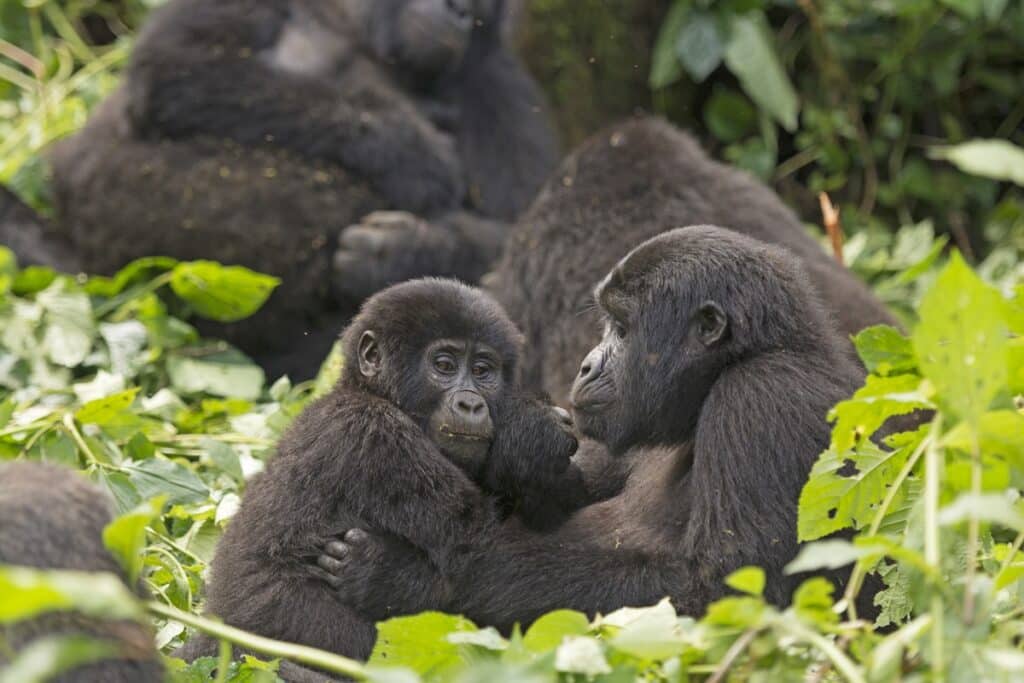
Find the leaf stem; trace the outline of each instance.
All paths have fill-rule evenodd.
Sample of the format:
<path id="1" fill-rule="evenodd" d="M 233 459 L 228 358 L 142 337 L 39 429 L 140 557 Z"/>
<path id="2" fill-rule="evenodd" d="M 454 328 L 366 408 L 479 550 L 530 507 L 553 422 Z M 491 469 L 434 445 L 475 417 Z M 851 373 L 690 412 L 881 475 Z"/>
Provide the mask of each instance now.
<path id="1" fill-rule="evenodd" d="M 228 671 L 232 658 L 232 650 L 231 643 L 227 640 L 219 640 L 219 656 L 217 668 L 217 675 L 214 683 L 226 683 Z"/>
<path id="2" fill-rule="evenodd" d="M 217 638 L 272 657 L 278 657 L 358 680 L 364 680 L 368 677 L 363 663 L 342 656 L 307 646 L 279 641 L 256 635 L 211 619 L 194 615 L 155 601 L 149 601 L 144 604 L 148 611 L 166 619 L 173 620 Z"/>
<path id="3" fill-rule="evenodd" d="M 964 594 L 963 617 L 965 623 L 969 625 L 973 624 L 975 609 L 974 578 L 975 579 L 980 530 L 980 520 L 973 510 L 969 514 L 966 556 L 965 589 Z M 973 428 L 973 444 L 971 460 L 971 493 L 976 497 L 981 495 L 983 474 L 981 460 L 980 445 L 978 441 L 977 430 Z"/>
<path id="4" fill-rule="evenodd" d="M 830 661 L 835 670 L 841 674 L 850 683 L 866 683 L 866 679 L 856 664 L 838 647 L 832 641 L 820 634 L 805 627 L 795 620 L 778 619 L 776 623 L 784 630 L 789 632 L 792 636 L 807 643 L 821 651 Z"/>
<path id="5" fill-rule="evenodd" d="M 925 561 L 941 573 L 941 547 L 938 518 L 941 469 L 943 464 L 942 454 L 939 449 L 937 437 L 941 429 L 942 416 L 938 413 L 933 421 L 929 437 L 929 444 L 925 452 L 924 524 L 924 547 Z M 941 591 L 933 591 L 930 609 L 934 623 L 931 632 L 931 666 L 934 681 L 944 681 L 944 607 Z"/>

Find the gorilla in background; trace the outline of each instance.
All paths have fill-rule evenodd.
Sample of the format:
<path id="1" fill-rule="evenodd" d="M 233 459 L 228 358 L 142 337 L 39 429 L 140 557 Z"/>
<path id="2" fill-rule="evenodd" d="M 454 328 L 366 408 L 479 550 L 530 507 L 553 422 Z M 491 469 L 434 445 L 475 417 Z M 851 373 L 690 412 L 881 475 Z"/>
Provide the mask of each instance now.
<path id="1" fill-rule="evenodd" d="M 78 260 L 68 244 L 34 211 L 23 203 L 11 192 L 0 185 L 0 246 L 5 246 L 13 251 L 21 267 L 36 265 L 49 267 L 62 272 L 76 272 L 79 268 Z"/>
<path id="2" fill-rule="evenodd" d="M 102 538 L 103 529 L 113 520 L 113 507 L 106 494 L 77 472 L 48 464 L 24 461 L 0 464 L 0 563 L 38 568 L 112 573 L 128 583 L 123 568 L 105 547 Z M 90 618 L 77 613 L 57 612 L 7 627 L 0 627 L 0 639 L 15 653 L 42 637 L 57 635 L 77 635 L 109 642 L 115 652 L 110 658 L 76 667 L 52 679 L 56 683 L 158 683 L 164 681 L 164 668 L 155 647 L 151 630 L 134 621 L 113 621 Z M 8 652 L 0 647 L 0 670 Z"/>
<path id="3" fill-rule="evenodd" d="M 728 591 L 723 578 L 740 567 L 757 564 L 766 570 L 765 599 L 785 605 L 802 578 L 783 574 L 798 549 L 796 526 L 798 496 L 814 462 L 830 441 L 827 411 L 861 385 L 864 372 L 849 355 L 846 341 L 836 331 L 796 258 L 786 250 L 729 230 L 704 226 L 672 230 L 641 244 L 616 265 L 595 290 L 604 335 L 583 362 L 571 394 L 580 433 L 604 444 L 616 459 L 632 451 L 633 469 L 620 495 L 585 507 L 554 531 L 539 535 L 505 523 L 480 534 L 478 512 L 436 510 L 433 524 L 438 531 L 431 557 L 450 595 L 435 589 L 436 575 L 377 533 L 349 533 L 322 547 L 321 565 L 329 570 L 340 598 L 371 614 L 432 605 L 508 631 L 516 621 L 525 626 L 545 612 L 561 607 L 602 614 L 623 606 L 651 604 L 668 595 L 680 612 L 696 616 Z M 400 595 L 417 595 L 417 604 L 395 604 Z M 840 586 L 846 573 L 837 571 L 826 574 Z"/>
<path id="4" fill-rule="evenodd" d="M 894 319 L 861 281 L 826 254 L 804 229 L 797 217 L 771 190 L 744 172 L 711 160 L 691 137 L 657 118 L 642 118 L 615 125 L 591 138 L 566 159 L 513 230 L 498 267 L 484 280 L 523 332 L 530 352 L 524 362 L 523 381 L 525 388 L 547 391 L 558 403 L 565 402 L 581 358 L 599 337 L 598 316 L 591 306 L 593 285 L 628 251 L 644 240 L 679 226 L 703 223 L 721 225 L 766 242 L 782 246 L 800 259 L 812 283 L 844 334 L 852 334 L 871 324 L 893 323 Z M 749 277 L 740 271 L 733 286 L 750 287 Z"/>
<path id="5" fill-rule="evenodd" d="M 284 280 L 261 313 L 231 327 L 207 326 L 203 332 L 231 340 L 256 357 L 273 374 L 287 372 L 300 379 L 313 375 L 340 326 L 363 298 L 391 283 L 425 274 L 446 275 L 476 282 L 500 255 L 508 225 L 527 204 L 555 165 L 557 150 L 539 89 L 504 43 L 505 0 L 174 0 L 153 14 L 138 39 L 122 88 L 103 104 L 83 131 L 56 147 L 53 156 L 58 214 L 87 271 L 109 273 L 137 256 L 162 254 L 184 259 L 211 258 L 275 274 Z"/>
<path id="6" fill-rule="evenodd" d="M 354 657 L 367 658 L 376 638 L 375 620 L 431 608 L 436 593 L 451 590 L 434 568 L 454 562 L 460 546 L 483 542 L 479 535 L 510 515 L 534 528 L 549 528 L 566 517 L 564 505 L 579 507 L 587 501 L 581 475 L 569 463 L 577 445 L 563 410 L 513 393 L 522 341 L 518 331 L 492 298 L 477 290 L 453 281 L 426 279 L 400 283 L 370 298 L 341 338 L 347 363 L 333 391 L 308 407 L 294 422 L 264 472 L 250 482 L 240 508 L 220 541 L 212 565 L 205 608 L 230 624 L 273 638 L 306 644 Z M 401 594 L 379 597 L 403 611 L 367 612 L 352 609 L 337 599 L 317 562 L 320 546 L 360 524 L 382 535 L 411 561 L 398 572 L 407 578 Z M 186 646 L 183 656 L 189 659 L 216 651 L 215 641 L 201 635 Z"/>

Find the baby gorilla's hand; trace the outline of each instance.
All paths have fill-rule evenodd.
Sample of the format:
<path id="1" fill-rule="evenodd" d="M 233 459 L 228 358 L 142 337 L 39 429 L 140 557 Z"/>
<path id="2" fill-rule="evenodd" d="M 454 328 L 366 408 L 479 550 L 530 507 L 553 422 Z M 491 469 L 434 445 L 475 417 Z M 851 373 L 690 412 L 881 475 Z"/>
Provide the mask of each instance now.
<path id="1" fill-rule="evenodd" d="M 360 529 L 351 529 L 339 538 L 325 542 L 317 558 L 318 575 L 335 590 L 340 600 L 364 616 L 375 621 L 386 619 L 401 614 L 415 613 L 429 609 L 444 609 L 449 599 L 448 585 L 423 552 L 405 542 L 389 536 L 372 535 Z"/>

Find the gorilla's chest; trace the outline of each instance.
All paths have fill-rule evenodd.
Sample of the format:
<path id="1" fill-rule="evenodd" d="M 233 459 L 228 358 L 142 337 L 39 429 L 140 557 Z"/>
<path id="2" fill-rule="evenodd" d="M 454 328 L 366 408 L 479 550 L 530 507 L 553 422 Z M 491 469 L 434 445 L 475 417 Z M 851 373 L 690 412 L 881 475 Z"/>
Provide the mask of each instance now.
<path id="1" fill-rule="evenodd" d="M 353 48 L 351 41 L 307 11 L 300 8 L 293 15 L 282 31 L 279 39 L 273 47 L 264 54 L 264 58 L 271 67 L 282 72 L 309 77 L 330 77 L 338 72 L 340 64 L 344 62 L 352 52 Z"/>

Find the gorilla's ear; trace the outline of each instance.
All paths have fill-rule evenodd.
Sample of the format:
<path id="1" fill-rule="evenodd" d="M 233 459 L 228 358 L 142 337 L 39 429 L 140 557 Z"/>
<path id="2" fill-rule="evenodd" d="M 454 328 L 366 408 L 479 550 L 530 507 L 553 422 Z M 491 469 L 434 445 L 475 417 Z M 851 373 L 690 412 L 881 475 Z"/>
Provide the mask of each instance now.
<path id="1" fill-rule="evenodd" d="M 369 330 L 367 330 L 362 333 L 358 343 L 358 358 L 359 368 L 362 375 L 367 378 L 375 376 L 381 372 L 383 359 L 381 349 L 375 333 Z"/>
<path id="2" fill-rule="evenodd" d="M 724 339 L 728 331 L 728 317 L 720 305 L 713 301 L 705 301 L 699 308 L 696 317 L 697 331 L 698 337 L 704 346 L 709 347 Z"/>

